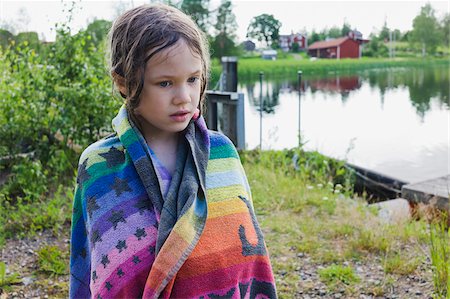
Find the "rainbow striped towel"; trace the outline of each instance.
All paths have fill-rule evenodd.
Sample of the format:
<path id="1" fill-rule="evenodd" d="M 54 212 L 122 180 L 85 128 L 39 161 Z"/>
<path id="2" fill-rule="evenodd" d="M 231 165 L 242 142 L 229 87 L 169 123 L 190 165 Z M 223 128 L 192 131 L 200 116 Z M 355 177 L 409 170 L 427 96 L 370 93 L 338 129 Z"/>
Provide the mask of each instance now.
<path id="1" fill-rule="evenodd" d="M 272 270 L 264 240 L 253 210 L 249 186 L 236 150 L 228 138 L 216 132 L 208 131 L 202 117 L 190 123 L 185 131 L 182 150 L 184 158 L 177 161 L 177 167 L 167 194 L 163 199 L 148 148 L 142 136 L 130 120 L 124 106 L 112 122 L 116 133 L 89 146 L 82 154 L 79 165 L 73 212 L 70 269 L 70 298 L 277 298 Z"/>

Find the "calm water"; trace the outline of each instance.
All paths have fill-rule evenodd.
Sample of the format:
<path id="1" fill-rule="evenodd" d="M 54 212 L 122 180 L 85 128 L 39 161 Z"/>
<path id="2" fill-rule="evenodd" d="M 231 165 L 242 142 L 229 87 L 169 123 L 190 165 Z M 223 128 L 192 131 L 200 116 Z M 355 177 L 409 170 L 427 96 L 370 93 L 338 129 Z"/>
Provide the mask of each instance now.
<path id="1" fill-rule="evenodd" d="M 305 75 L 302 81 L 300 101 L 295 77 L 290 80 L 264 80 L 262 86 L 263 107 L 262 112 L 262 149 L 295 148 L 299 143 L 299 130 L 306 149 L 315 150 L 332 157 L 345 159 L 349 162 L 407 182 L 414 182 L 441 176 L 450 173 L 450 148 L 449 69 L 444 67 L 431 69 L 401 69 L 370 71 L 351 76 L 330 76 L 323 78 L 309 78 Z M 260 147 L 260 84 L 257 78 L 255 82 L 242 82 L 238 89 L 245 94 L 245 124 L 247 149 Z"/>

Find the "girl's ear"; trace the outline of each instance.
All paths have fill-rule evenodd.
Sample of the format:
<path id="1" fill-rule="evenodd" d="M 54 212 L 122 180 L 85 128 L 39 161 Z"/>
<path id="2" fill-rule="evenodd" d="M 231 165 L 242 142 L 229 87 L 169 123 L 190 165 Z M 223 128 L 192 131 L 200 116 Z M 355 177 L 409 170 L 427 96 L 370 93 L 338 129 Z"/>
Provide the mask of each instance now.
<path id="1" fill-rule="evenodd" d="M 126 97 L 127 91 L 127 90 L 125 82 L 125 78 L 116 73 L 117 72 L 112 72 L 112 74 L 113 80 L 119 91 L 123 97 Z"/>

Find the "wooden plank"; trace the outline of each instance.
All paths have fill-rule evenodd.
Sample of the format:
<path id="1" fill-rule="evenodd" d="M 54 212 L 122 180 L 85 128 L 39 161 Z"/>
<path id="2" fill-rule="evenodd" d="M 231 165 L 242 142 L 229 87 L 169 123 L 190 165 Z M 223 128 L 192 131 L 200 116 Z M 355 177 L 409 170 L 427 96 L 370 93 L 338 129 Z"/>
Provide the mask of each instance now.
<path id="1" fill-rule="evenodd" d="M 421 182 L 405 185 L 402 188 L 402 197 L 414 203 L 421 203 L 433 206 L 441 210 L 449 211 L 450 185 L 450 174 L 445 176 Z"/>

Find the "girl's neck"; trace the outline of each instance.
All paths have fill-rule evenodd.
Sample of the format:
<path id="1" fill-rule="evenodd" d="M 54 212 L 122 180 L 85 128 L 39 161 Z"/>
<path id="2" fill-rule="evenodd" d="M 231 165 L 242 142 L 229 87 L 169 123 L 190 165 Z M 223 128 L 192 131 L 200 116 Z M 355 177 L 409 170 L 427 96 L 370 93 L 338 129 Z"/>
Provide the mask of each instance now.
<path id="1" fill-rule="evenodd" d="M 147 143 L 158 158 L 171 175 L 174 173 L 176 165 L 177 150 L 179 134 L 175 133 L 176 134 L 166 134 L 158 136 L 144 136 Z"/>

